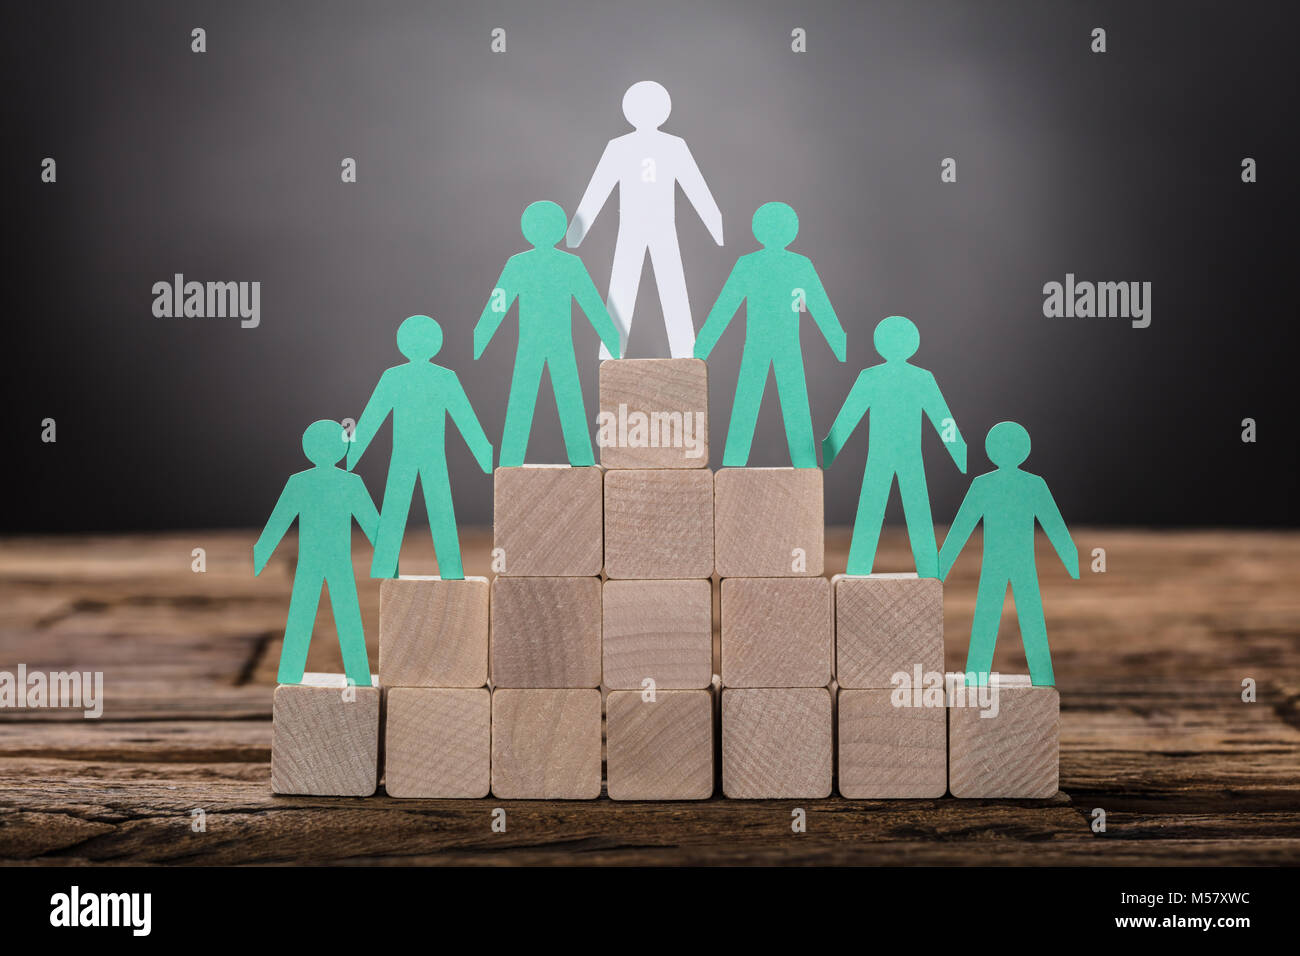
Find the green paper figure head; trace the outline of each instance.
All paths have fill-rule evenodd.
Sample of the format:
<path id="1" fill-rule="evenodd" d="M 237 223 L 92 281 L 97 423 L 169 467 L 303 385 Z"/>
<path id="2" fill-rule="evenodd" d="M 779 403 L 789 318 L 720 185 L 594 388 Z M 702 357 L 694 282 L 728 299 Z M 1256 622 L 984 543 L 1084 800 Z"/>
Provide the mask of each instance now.
<path id="1" fill-rule="evenodd" d="M 873 336 L 873 344 L 878 354 L 888 361 L 904 361 L 916 353 L 920 344 L 920 335 L 914 323 L 902 316 L 889 316 L 878 323 Z"/>
<path id="2" fill-rule="evenodd" d="M 567 218 L 562 208 L 556 203 L 549 201 L 539 201 L 528 205 L 521 217 L 521 230 L 524 237 L 536 248 L 554 247 L 563 237 L 567 228 Z"/>
<path id="3" fill-rule="evenodd" d="M 993 426 L 987 435 L 985 447 L 988 459 L 1000 468 L 1016 468 L 1028 458 L 1031 448 L 1031 441 L 1027 430 L 1017 423 L 1009 421 L 1004 421 Z"/>
<path id="4" fill-rule="evenodd" d="M 406 319 L 399 328 L 397 334 L 397 345 L 400 352 L 409 360 L 413 362 L 429 361 L 440 352 L 443 342 L 443 333 L 437 321 L 427 315 L 413 315 Z"/>
<path id="5" fill-rule="evenodd" d="M 783 202 L 768 202 L 755 211 L 752 221 L 752 229 L 755 239 L 765 248 L 775 248 L 782 249 L 789 245 L 797 235 L 799 226 L 798 218 L 793 208 Z"/>
<path id="6" fill-rule="evenodd" d="M 671 98 L 667 90 L 660 84 L 654 81 L 641 81 L 632 85 L 625 93 L 622 104 L 623 112 L 629 123 L 639 130 L 658 128 L 666 121 L 671 111 Z"/>
<path id="7" fill-rule="evenodd" d="M 348 450 L 347 433 L 339 423 L 328 420 L 319 420 L 309 425 L 302 435 L 302 448 L 308 460 L 318 467 L 326 467 L 331 466 L 342 460 Z"/>

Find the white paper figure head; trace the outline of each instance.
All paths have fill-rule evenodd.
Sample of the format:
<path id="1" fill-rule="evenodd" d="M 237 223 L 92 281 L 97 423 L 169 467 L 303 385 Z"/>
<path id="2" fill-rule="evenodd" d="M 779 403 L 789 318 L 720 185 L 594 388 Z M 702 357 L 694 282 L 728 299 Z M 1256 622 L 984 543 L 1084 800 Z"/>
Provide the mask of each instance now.
<path id="1" fill-rule="evenodd" d="M 625 93 L 622 104 L 625 117 L 636 129 L 657 129 L 669 116 L 671 109 L 671 99 L 667 90 L 659 83 L 652 81 L 641 81 L 632 85 Z"/>

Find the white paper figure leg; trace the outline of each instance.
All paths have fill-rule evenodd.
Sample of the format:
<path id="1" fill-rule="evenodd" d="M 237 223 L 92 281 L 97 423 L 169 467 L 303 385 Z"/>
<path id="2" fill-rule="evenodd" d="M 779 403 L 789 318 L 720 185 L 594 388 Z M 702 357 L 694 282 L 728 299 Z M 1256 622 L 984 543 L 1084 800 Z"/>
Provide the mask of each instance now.
<path id="1" fill-rule="evenodd" d="M 655 238 L 649 248 L 668 338 L 671 358 L 690 358 L 694 355 L 695 333 L 692 321 L 681 256 L 675 232 L 669 231 Z"/>
<path id="2" fill-rule="evenodd" d="M 620 354 L 625 356 L 646 250 L 644 241 L 625 236 L 620 232 L 616 245 L 611 274 L 607 305 L 608 310 L 618 331 L 620 339 Z M 599 358 L 605 360 L 612 357 L 606 347 L 601 344 Z"/>

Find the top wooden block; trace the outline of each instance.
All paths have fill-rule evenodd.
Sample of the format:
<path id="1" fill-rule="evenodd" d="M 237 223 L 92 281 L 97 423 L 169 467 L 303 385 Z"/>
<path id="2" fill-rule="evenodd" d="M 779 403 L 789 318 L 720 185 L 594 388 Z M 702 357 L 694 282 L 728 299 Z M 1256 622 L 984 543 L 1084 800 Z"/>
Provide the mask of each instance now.
<path id="1" fill-rule="evenodd" d="M 698 358 L 677 359 L 619 359 L 602 362 L 599 373 L 600 416 L 596 424 L 601 465 L 609 469 L 703 468 L 708 466 L 708 380 L 706 363 Z"/>
<path id="2" fill-rule="evenodd" d="M 715 566 L 719 577 L 761 577 L 822 576 L 824 568 L 824 523 L 823 476 L 820 468 L 723 468 L 715 474 Z"/>
<path id="3" fill-rule="evenodd" d="M 603 523 L 603 469 L 597 466 L 526 466 L 497 468 L 494 474 L 494 537 L 493 570 L 501 576 L 593 576 L 601 574 L 604 558 Z"/>
<path id="4" fill-rule="evenodd" d="M 431 687 L 454 688 L 484 687 L 487 683 L 489 635 L 489 581 L 483 577 L 468 577 L 463 580 L 443 580 L 438 577 L 405 576 L 380 582 L 379 667 L 380 683 L 385 687 Z"/>

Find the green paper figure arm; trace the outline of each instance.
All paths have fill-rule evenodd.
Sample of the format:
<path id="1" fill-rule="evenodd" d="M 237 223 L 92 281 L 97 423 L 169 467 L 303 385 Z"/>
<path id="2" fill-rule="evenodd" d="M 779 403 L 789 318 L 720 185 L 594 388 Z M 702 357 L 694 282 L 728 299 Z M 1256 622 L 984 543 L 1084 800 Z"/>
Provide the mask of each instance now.
<path id="1" fill-rule="evenodd" d="M 967 473 L 967 446 L 933 375 L 927 372 L 928 379 L 923 398 L 923 409 L 953 460 L 962 474 Z M 951 430 L 951 437 L 945 436 L 947 430 Z"/>
<path id="2" fill-rule="evenodd" d="M 514 258 L 508 260 L 475 327 L 473 339 L 474 343 L 474 360 L 479 359 L 497 331 L 518 295 L 518 286 L 514 281 Z"/>
<path id="3" fill-rule="evenodd" d="M 303 451 L 315 467 L 290 477 L 254 550 L 254 569 L 259 575 L 295 517 L 298 523 L 298 556 L 277 679 L 280 684 L 301 683 L 322 589 L 327 585 L 347 678 L 357 685 L 370 686 L 371 679 L 351 557 L 352 521 L 355 517 L 371 541 L 375 540 L 380 519 L 360 478 L 336 467 L 348 451 L 349 442 L 340 423 L 324 420 L 312 423 L 303 434 Z"/>
<path id="4" fill-rule="evenodd" d="M 582 261 L 573 255 L 571 283 L 574 298 L 610 354 L 615 359 L 621 358 L 620 334 Z"/>
<path id="5" fill-rule="evenodd" d="M 393 382 L 389 373 L 385 372 L 381 377 L 359 420 L 354 428 L 346 459 L 346 470 L 351 473 L 394 408 Z"/>
<path id="6" fill-rule="evenodd" d="M 1035 515 L 1067 571 L 1073 579 L 1078 580 L 1080 576 L 1078 549 L 1071 536 L 1064 520 L 1045 481 L 1040 477 L 1038 481 L 1039 486 L 1036 500 Z"/>
<path id="7" fill-rule="evenodd" d="M 696 340 L 694 354 L 697 359 L 706 360 L 738 311 L 746 296 L 745 260 L 741 259 L 737 262 L 727 279 Z"/>
<path id="8" fill-rule="evenodd" d="M 958 556 L 983 517 L 984 506 L 981 493 L 983 476 L 978 476 L 972 482 L 948 531 L 939 554 L 939 580 L 946 580 Z"/>
<path id="9" fill-rule="evenodd" d="M 448 412 L 453 422 L 461 434 L 479 466 L 485 474 L 491 474 L 492 470 L 493 448 L 457 376 L 453 371 L 450 375 L 450 381 L 454 387 L 449 389 L 448 402 Z"/>
<path id="10" fill-rule="evenodd" d="M 254 560 L 254 575 L 260 575 L 279 544 L 297 517 L 299 512 L 295 481 L 291 478 L 284 487 L 262 533 L 253 548 Z"/>
<path id="11" fill-rule="evenodd" d="M 827 435 L 822 441 L 823 469 L 829 469 L 840 452 L 867 413 L 871 402 L 871 390 L 869 377 L 866 370 L 860 373 Z"/>
<path id="12" fill-rule="evenodd" d="M 813 264 L 806 260 L 806 274 L 803 280 L 804 295 L 806 307 L 838 361 L 842 362 L 846 361 L 846 335 Z"/>

